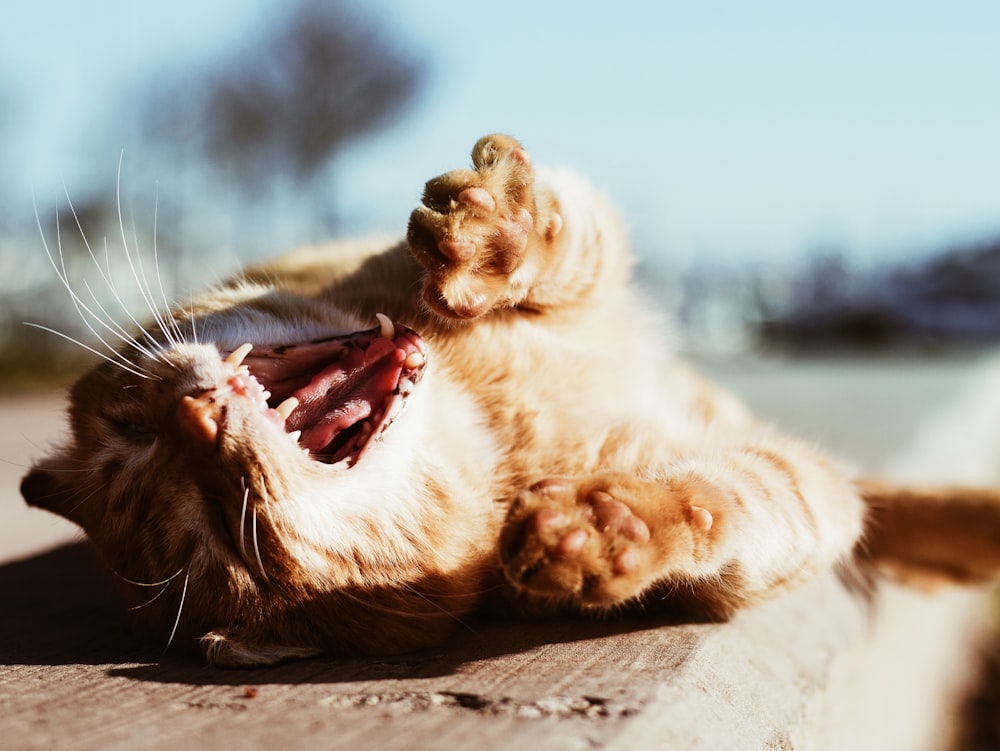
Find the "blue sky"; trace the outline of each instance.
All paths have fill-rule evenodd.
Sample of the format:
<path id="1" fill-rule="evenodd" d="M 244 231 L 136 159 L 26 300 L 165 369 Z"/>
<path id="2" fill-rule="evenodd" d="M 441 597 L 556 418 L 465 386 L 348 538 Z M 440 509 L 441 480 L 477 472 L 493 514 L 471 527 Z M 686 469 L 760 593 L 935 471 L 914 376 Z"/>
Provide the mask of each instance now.
<path id="1" fill-rule="evenodd" d="M 1000 3 L 843 2 L 619 2 L 599 4 L 511 0 L 502 4 L 383 0 L 372 3 L 404 40 L 429 58 L 431 78 L 416 107 L 391 129 L 363 141 L 341 163 L 336 189 L 351 232 L 399 230 L 426 177 L 466 162 L 473 141 L 487 131 L 507 131 L 522 139 L 539 161 L 574 166 L 608 191 L 620 206 L 641 252 L 679 260 L 787 261 L 819 249 L 845 249 L 857 259 L 895 257 L 1000 231 Z M 18 116 L 8 132 L 5 196 L 73 179 L 99 114 L 148 70 L 210 55 L 281 6 L 280 0 L 135 2 L 120 0 L 19 0 L 8 4 L 0 34 L 0 90 L 14 88 Z"/>

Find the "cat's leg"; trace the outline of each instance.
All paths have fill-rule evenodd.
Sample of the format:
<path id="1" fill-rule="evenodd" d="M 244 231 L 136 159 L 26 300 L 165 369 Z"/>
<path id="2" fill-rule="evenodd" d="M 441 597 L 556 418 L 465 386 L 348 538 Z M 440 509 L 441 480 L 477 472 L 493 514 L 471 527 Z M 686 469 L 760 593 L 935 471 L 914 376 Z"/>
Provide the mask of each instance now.
<path id="1" fill-rule="evenodd" d="M 519 143 L 508 136 L 496 135 L 481 138 L 472 151 L 472 170 L 454 170 L 427 182 L 422 203 L 411 215 L 407 236 L 412 253 L 425 269 L 422 295 L 426 305 L 441 316 L 462 319 L 475 318 L 495 309 L 521 308 L 540 310 L 568 304 L 613 280 L 624 281 L 628 268 L 626 240 L 613 210 L 584 181 L 566 173 L 553 173 L 546 178 L 537 177 L 529 155 Z"/>
<path id="2" fill-rule="evenodd" d="M 607 472 L 581 478 L 557 478 L 538 483 L 514 501 L 501 536 L 501 558 L 507 580 L 520 592 L 564 605 L 593 609 L 610 609 L 645 595 L 676 604 L 700 617 L 725 618 L 742 606 L 752 604 L 791 587 L 848 556 L 861 531 L 864 506 L 848 479 L 805 447 L 779 440 L 682 458 L 656 470 L 630 474 Z"/>

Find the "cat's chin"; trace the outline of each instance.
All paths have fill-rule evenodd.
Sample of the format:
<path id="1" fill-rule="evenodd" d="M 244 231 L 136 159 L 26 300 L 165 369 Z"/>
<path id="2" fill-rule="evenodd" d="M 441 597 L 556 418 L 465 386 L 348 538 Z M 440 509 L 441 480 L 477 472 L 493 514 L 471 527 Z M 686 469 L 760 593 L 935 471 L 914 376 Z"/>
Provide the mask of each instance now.
<path id="1" fill-rule="evenodd" d="M 223 388 L 251 397 L 270 421 L 280 426 L 310 459 L 340 470 L 352 468 L 385 435 L 422 378 L 427 362 L 427 350 L 421 337 L 414 331 L 379 314 L 379 325 L 367 330 L 306 341 L 264 346 L 246 345 L 224 355 L 224 365 L 233 372 Z M 213 393 L 185 398 L 189 410 L 209 433 L 213 428 Z"/>

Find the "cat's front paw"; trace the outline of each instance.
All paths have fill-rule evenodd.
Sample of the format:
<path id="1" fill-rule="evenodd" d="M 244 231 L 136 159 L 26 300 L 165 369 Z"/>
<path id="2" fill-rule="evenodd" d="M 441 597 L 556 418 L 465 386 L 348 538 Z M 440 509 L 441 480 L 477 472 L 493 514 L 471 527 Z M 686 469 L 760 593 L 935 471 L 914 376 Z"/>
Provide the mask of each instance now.
<path id="1" fill-rule="evenodd" d="M 407 236 L 412 253 L 424 267 L 423 298 L 428 307 L 444 317 L 465 319 L 478 317 L 497 307 L 516 305 L 526 292 L 527 280 L 519 280 L 517 273 L 532 250 L 533 244 L 551 242 L 562 226 L 562 219 L 549 200 L 537 200 L 532 163 L 527 153 L 516 140 L 507 136 L 495 135 L 481 138 L 472 151 L 473 169 L 451 171 L 426 183 L 422 204 L 411 213 Z"/>

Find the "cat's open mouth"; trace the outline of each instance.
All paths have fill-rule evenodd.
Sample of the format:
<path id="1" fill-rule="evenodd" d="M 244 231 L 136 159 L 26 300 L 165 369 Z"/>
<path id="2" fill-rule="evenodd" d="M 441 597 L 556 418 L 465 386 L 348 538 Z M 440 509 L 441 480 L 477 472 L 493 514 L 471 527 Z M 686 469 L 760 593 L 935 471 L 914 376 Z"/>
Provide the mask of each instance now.
<path id="1" fill-rule="evenodd" d="M 372 329 L 345 335 L 275 346 L 245 346 L 228 355 L 226 362 L 235 369 L 252 377 L 264 389 L 259 397 L 266 401 L 267 415 L 284 422 L 284 428 L 313 459 L 344 469 L 355 465 L 370 446 L 377 442 L 399 414 L 406 400 L 422 376 L 427 358 L 424 343 L 416 332 L 379 314 L 379 325 Z"/>

